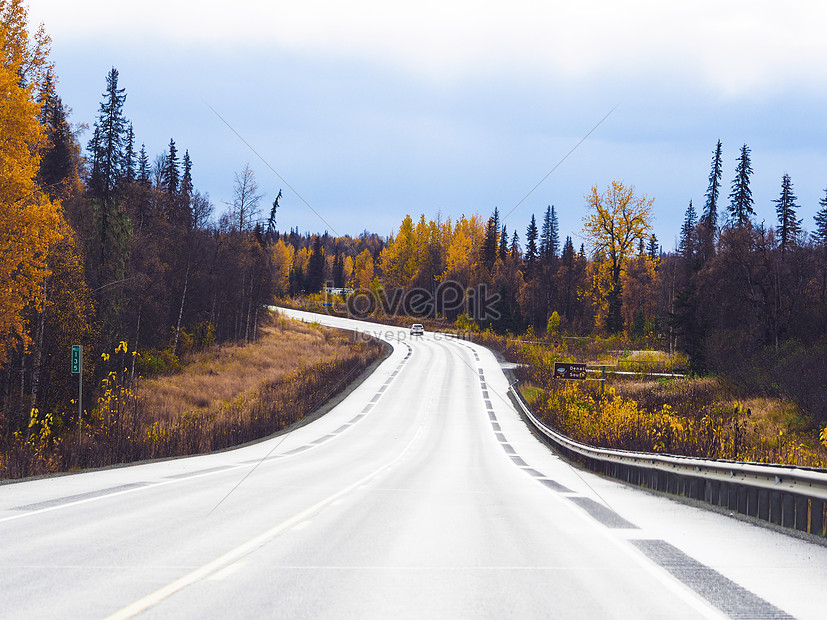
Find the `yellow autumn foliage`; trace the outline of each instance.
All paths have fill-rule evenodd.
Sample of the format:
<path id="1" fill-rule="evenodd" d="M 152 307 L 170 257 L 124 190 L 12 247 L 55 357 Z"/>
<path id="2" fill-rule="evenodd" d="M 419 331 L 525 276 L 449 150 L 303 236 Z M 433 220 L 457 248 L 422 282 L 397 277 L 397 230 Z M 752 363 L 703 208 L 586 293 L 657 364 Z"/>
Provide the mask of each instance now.
<path id="1" fill-rule="evenodd" d="M 30 342 L 22 310 L 29 304 L 40 305 L 44 297 L 43 282 L 48 273 L 46 258 L 50 248 L 62 238 L 63 222 L 60 204 L 49 199 L 35 181 L 40 167 L 40 152 L 45 142 L 45 132 L 39 121 L 40 105 L 38 101 L 38 90 L 46 70 L 49 40 L 40 29 L 34 37 L 28 35 L 27 11 L 19 0 L 0 0 L 0 93 L 5 94 L 0 99 L 0 363 L 5 363 L 9 349 L 20 344 L 25 346 Z"/>
<path id="2" fill-rule="evenodd" d="M 667 403 L 654 412 L 641 409 L 635 400 L 620 397 L 610 385 L 601 399 L 576 382 L 555 381 L 548 391 L 536 388 L 532 391 L 531 404 L 550 425 L 567 436 L 591 445 L 614 448 L 753 462 L 772 462 L 813 467 L 823 467 L 823 462 L 815 450 L 780 432 L 776 438 L 759 435 L 744 419 L 744 407 L 737 403 L 733 409 L 719 411 L 718 415 L 689 416 L 676 414 Z M 827 441 L 827 428 L 821 433 L 821 442 Z"/>
<path id="3" fill-rule="evenodd" d="M 283 296 L 289 293 L 289 274 L 293 264 L 293 260 L 295 252 L 293 245 L 286 244 L 280 238 L 272 248 L 274 283 L 275 292 L 277 296 Z"/>
<path id="4" fill-rule="evenodd" d="M 373 255 L 366 249 L 357 255 L 354 261 L 353 272 L 353 288 L 370 289 L 375 276 Z"/>

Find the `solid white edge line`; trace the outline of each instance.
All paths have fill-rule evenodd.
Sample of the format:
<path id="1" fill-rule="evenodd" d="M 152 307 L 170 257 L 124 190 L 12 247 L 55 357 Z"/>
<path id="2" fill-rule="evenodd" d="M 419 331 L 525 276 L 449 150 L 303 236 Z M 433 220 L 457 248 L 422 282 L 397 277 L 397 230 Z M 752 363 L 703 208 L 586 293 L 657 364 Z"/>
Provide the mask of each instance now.
<path id="1" fill-rule="evenodd" d="M 111 493 L 105 493 L 101 495 L 80 500 L 63 503 L 53 506 L 36 510 L 22 512 L 18 514 L 0 518 L 0 524 L 88 503 L 156 488 L 168 485 L 181 483 L 203 477 L 227 473 L 232 471 L 256 466 L 249 463 L 230 465 L 217 471 L 212 471 L 190 475 L 185 475 L 177 479 L 165 480 Z M 302 450 L 302 454 L 319 447 L 324 444 L 309 445 L 308 450 Z M 372 404 L 371 412 L 387 390 L 377 394 L 381 397 Z M 282 458 L 290 458 L 298 454 L 283 453 L 278 455 Z M 335 436 L 338 437 L 350 430 L 352 425 Z M 400 375 L 395 375 L 387 387 L 393 384 Z M 209 454 L 201 454 L 194 457 L 203 457 L 210 456 Z M 135 464 L 134 467 L 139 467 L 143 464 Z"/>
<path id="2" fill-rule="evenodd" d="M 366 476 L 311 506 L 199 568 L 106 617 L 105 620 L 123 620 L 133 617 L 183 589 L 207 577 L 213 573 L 229 565 L 262 546 L 286 530 L 300 523 L 327 506 L 364 484 L 387 468 L 393 465 L 405 455 L 419 435 L 422 429 L 421 424 L 413 437 L 396 458 L 382 465 Z"/>

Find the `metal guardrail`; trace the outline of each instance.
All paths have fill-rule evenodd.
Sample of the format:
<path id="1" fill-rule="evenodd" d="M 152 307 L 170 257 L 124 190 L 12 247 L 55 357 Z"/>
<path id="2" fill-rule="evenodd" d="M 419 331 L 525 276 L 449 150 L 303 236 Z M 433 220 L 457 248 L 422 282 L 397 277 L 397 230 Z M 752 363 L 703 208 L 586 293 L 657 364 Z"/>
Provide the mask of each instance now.
<path id="1" fill-rule="evenodd" d="M 569 459 L 577 462 L 588 469 L 635 485 L 690 498 L 781 526 L 827 538 L 827 471 L 783 465 L 770 465 L 636 452 L 594 447 L 573 440 L 551 429 L 535 416 L 513 383 L 509 388 L 509 392 L 527 421 L 552 444 L 555 449 Z"/>

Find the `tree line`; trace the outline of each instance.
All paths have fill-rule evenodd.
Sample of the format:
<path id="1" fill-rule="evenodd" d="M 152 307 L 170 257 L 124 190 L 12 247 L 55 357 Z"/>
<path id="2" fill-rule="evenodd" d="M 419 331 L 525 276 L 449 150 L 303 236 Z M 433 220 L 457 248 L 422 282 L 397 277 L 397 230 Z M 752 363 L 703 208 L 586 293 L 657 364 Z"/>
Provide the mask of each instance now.
<path id="1" fill-rule="evenodd" d="M 0 0 L 0 101 L 0 238 L 0 385 L 2 437 L 7 443 L 38 431 L 31 412 L 52 416 L 55 429 L 77 423 L 73 402 L 78 380 L 67 372 L 70 346 L 81 343 L 85 350 L 85 391 L 89 395 L 110 370 L 104 357 L 123 342 L 132 354 L 128 376 L 174 366 L 181 355 L 217 342 L 254 340 L 263 308 L 276 295 L 284 297 L 319 292 L 326 285 L 393 297 L 393 291 L 419 289 L 432 293 L 436 302 L 428 312 L 501 332 L 542 334 L 549 329 L 575 335 L 624 335 L 633 340 L 652 339 L 689 354 L 694 372 L 721 372 L 754 389 L 785 394 L 827 420 L 824 381 L 827 358 L 827 193 L 820 202 L 811 233 L 805 231 L 790 175 L 782 175 L 774 225 L 757 222 L 750 184 L 752 172 L 749 147 L 741 147 L 727 199 L 723 196 L 722 144 L 717 142 L 701 211 L 689 202 L 675 250 L 664 252 L 652 230 L 654 201 L 617 181 L 588 192 L 580 246 L 559 230 L 558 209 L 553 205 L 519 225 L 503 218 L 496 207 L 487 218 L 476 214 L 443 219 L 407 216 L 389 239 L 365 231 L 356 237 L 277 231 L 278 193 L 264 218 L 255 175 L 248 165 L 235 175 L 233 204 L 217 221 L 209 197 L 193 187 L 193 158 L 172 139 L 152 158 L 127 116 L 127 94 L 114 67 L 107 73 L 97 116 L 85 145 L 59 95 L 47 35 L 42 28 L 30 33 L 23 0 Z M 483 285 L 494 298 L 494 312 L 479 314 L 470 293 Z M 462 306 L 443 304 L 436 292 L 448 282 L 465 296 Z"/>
<path id="2" fill-rule="evenodd" d="M 0 89 L 9 95 L 0 99 L 0 237 L 3 241 L 0 251 L 0 407 L 0 432 L 7 447 L 42 431 L 46 419 L 54 435 L 77 426 L 77 377 L 69 373 L 70 348 L 76 343 L 84 346 L 84 393 L 91 394 L 85 407 L 91 417 L 96 388 L 112 369 L 107 358 L 123 342 L 132 354 L 127 369 L 131 379 L 144 372 L 174 367 L 182 354 L 223 341 L 255 340 L 264 305 L 272 301 L 274 271 L 265 226 L 274 227 L 277 199 L 269 221 L 258 219 L 260 196 L 249 165 L 236 175 L 234 200 L 228 211 L 216 222 L 210 198 L 193 187 L 193 158 L 172 139 L 153 159 L 126 115 L 128 97 L 115 67 L 107 73 L 98 112 L 86 144 L 81 144 L 83 129 L 69 123 L 70 111 L 58 94 L 56 70 L 49 59 L 49 39 L 42 27 L 31 34 L 23 0 L 0 0 Z"/>
<path id="3" fill-rule="evenodd" d="M 319 291 L 325 282 L 354 289 L 367 289 L 391 299 L 400 298 L 393 291 L 418 289 L 432 292 L 435 303 L 426 312 L 453 321 L 467 311 L 463 321 L 499 332 L 544 334 L 548 328 L 574 335 L 622 336 L 688 353 L 694 373 L 721 373 L 753 391 L 788 396 L 817 418 L 827 420 L 827 389 L 823 382 L 827 363 L 827 189 L 812 224 L 812 232 L 806 232 L 790 175 L 782 175 L 778 198 L 774 199 L 776 224 L 757 222 L 750 182 L 753 173 L 748 145 L 741 146 L 728 196 L 722 194 L 722 143 L 716 142 L 702 211 L 689 202 L 674 251 L 664 251 L 652 229 L 654 200 L 619 182 L 589 189 L 581 234 L 587 242 L 576 248 L 570 235 L 561 240 L 556 207 L 549 205 L 539 219 L 532 214 L 524 231 L 502 221 L 498 208 L 486 219 L 476 214 L 447 220 L 405 217 L 395 235 L 361 248 L 366 240 L 315 235 L 284 235 L 275 243 L 276 291 L 282 295 Z M 496 295 L 495 312 L 475 317 L 473 303 L 443 309 L 437 291 L 449 281 L 468 296 L 481 284 Z"/>

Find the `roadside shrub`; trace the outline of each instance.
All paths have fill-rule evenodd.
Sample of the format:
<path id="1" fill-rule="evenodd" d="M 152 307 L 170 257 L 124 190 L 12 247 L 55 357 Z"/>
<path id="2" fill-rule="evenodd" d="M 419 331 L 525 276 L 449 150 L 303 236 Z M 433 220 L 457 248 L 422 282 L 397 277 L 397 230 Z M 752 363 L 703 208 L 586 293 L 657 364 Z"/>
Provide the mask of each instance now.
<path id="1" fill-rule="evenodd" d="M 175 373 L 180 371 L 182 367 L 179 357 L 175 355 L 168 349 L 159 350 L 155 349 L 151 349 L 146 351 L 137 358 L 136 363 L 136 369 L 139 374 L 147 377 L 157 375 L 166 375 Z"/>

